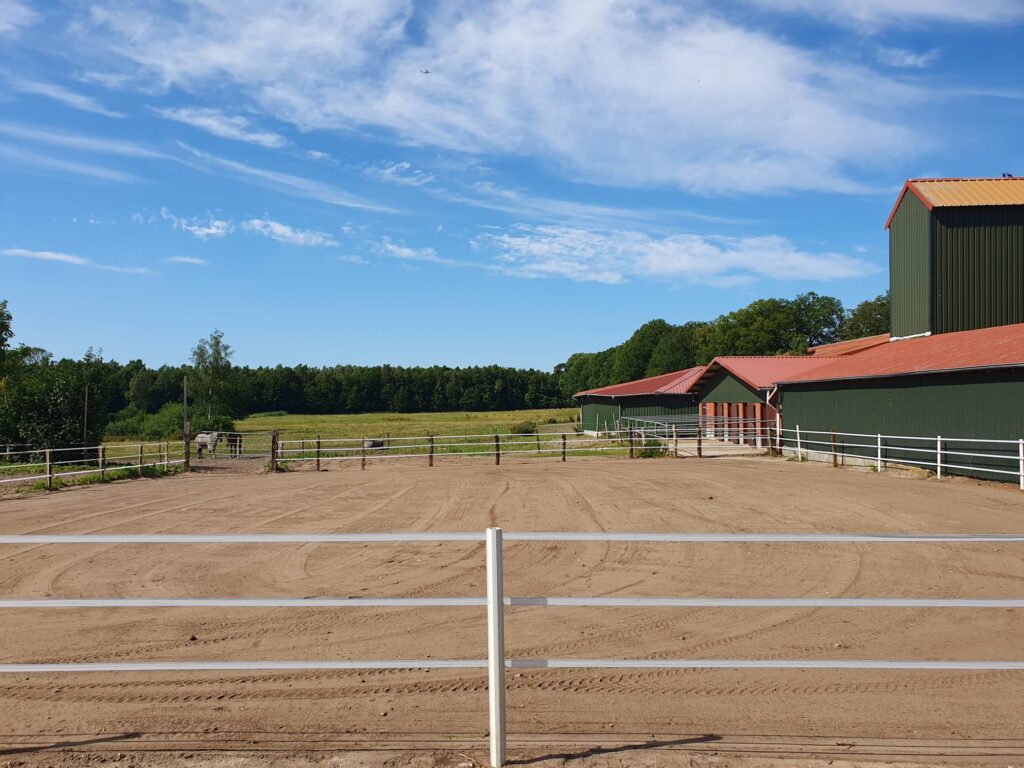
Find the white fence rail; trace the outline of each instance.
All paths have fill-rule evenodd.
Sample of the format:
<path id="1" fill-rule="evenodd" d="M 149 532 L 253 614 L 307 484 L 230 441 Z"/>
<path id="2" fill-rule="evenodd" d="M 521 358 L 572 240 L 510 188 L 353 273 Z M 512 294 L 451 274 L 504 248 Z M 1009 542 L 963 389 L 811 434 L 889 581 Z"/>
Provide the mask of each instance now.
<path id="1" fill-rule="evenodd" d="M 284 671 L 387 669 L 488 669 L 490 762 L 496 768 L 506 763 L 505 669 L 806 669 L 829 670 L 949 670 L 1024 671 L 1024 660 L 743 659 L 508 659 L 505 652 L 504 611 L 507 606 L 595 607 L 846 608 L 955 609 L 1024 609 L 1024 599 L 810 598 L 684 598 L 662 597 L 612 598 L 562 597 L 505 597 L 503 593 L 503 540 L 518 541 L 762 542 L 799 543 L 836 542 L 863 543 L 1024 543 L 1024 534 L 773 534 L 509 532 L 490 527 L 486 532 L 379 534 L 52 534 L 0 535 L 1 545 L 164 544 L 291 543 L 486 542 L 486 597 L 255 599 L 234 598 L 0 599 L 0 609 L 217 608 L 484 607 L 488 617 L 488 650 L 486 659 L 432 659 L 324 661 L 152 661 L 68 663 L 0 664 L 0 674 L 175 671 Z"/>
<path id="2" fill-rule="evenodd" d="M 180 441 L 160 441 L 162 442 L 110 443 L 93 446 L 35 449 L 31 448 L 0 453 L 0 485 L 43 481 L 50 490 L 59 479 L 97 475 L 104 480 L 108 474 L 123 476 L 126 471 L 135 471 L 141 477 L 147 468 L 159 468 L 166 471 L 171 467 L 187 463 L 184 446 Z"/>

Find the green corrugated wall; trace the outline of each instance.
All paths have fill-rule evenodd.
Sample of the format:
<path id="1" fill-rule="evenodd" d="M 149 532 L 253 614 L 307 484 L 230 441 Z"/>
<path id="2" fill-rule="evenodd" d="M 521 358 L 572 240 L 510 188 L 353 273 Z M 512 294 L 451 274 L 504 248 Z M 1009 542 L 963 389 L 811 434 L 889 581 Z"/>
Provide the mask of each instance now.
<path id="1" fill-rule="evenodd" d="M 932 242 L 935 259 L 935 295 L 933 332 L 938 333 L 968 330 L 1024 322 L 1024 207 L 988 206 L 987 207 L 937 208 L 933 210 Z"/>
<path id="2" fill-rule="evenodd" d="M 607 423 L 607 429 L 614 430 L 620 417 L 619 400 L 610 397 L 584 396 L 580 398 L 583 428 L 586 431 L 604 431 Z"/>
<path id="3" fill-rule="evenodd" d="M 890 225 L 889 236 L 890 253 L 891 335 L 898 338 L 932 331 L 932 316 L 931 217 L 927 208 L 914 193 L 908 190 L 899 205 Z"/>
<path id="4" fill-rule="evenodd" d="M 718 371 L 701 390 L 700 402 L 723 403 L 751 403 L 764 402 L 763 398 L 741 381 L 725 371 Z"/>
<path id="5" fill-rule="evenodd" d="M 886 455 L 891 461 L 912 460 L 932 463 L 925 469 L 934 469 L 936 437 L 1018 440 L 1024 437 L 1024 367 L 878 379 L 783 385 L 781 389 L 783 424 L 786 429 L 830 431 L 930 438 L 923 441 L 888 440 Z M 946 458 L 943 463 L 956 463 L 980 469 L 991 468 L 1017 471 L 1018 446 L 975 443 L 958 444 L 961 451 L 1005 455 L 1005 461 L 970 457 Z M 841 443 L 865 442 L 869 447 L 846 446 L 846 452 L 871 458 L 877 454 L 873 438 L 840 438 Z M 971 470 L 947 469 L 949 473 L 1016 482 L 1018 478 Z M 924 448 L 926 452 L 899 451 L 900 447 Z M 811 446 L 818 450 L 828 450 L 827 446 Z M 944 450 L 953 449 L 954 443 L 947 443 Z"/>
<path id="6" fill-rule="evenodd" d="M 639 418 L 656 418 L 660 416 L 680 416 L 697 414 L 698 408 L 695 398 L 689 395 L 652 395 L 623 398 L 620 400 L 622 408 L 622 417 Z"/>

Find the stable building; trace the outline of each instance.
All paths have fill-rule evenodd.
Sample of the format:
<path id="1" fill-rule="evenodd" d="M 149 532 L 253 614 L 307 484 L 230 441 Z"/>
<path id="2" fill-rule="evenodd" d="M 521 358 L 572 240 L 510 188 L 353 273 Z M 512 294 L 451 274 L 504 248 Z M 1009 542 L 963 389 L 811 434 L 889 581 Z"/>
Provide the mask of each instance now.
<path id="1" fill-rule="evenodd" d="M 1012 324 L 1024 323 L 1024 178 L 999 178 L 995 179 L 911 179 L 906 182 L 886 222 L 890 243 L 891 340 Z"/>
<path id="2" fill-rule="evenodd" d="M 573 396 L 579 402 L 581 427 L 585 433 L 593 434 L 620 430 L 624 419 L 644 419 L 652 417 L 673 417 L 696 416 L 698 411 L 696 398 L 688 391 L 690 386 L 703 369 L 702 365 L 684 370 L 630 382 L 584 391 Z"/>

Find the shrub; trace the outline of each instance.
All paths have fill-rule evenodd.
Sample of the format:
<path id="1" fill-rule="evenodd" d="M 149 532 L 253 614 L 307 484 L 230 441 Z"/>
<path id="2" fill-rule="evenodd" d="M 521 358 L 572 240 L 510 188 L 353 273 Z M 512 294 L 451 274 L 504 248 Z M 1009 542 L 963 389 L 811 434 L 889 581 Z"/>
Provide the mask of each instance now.
<path id="1" fill-rule="evenodd" d="M 536 422 L 532 421 L 525 421 L 512 424 L 509 428 L 509 434 L 533 434 L 537 433 L 538 429 Z"/>

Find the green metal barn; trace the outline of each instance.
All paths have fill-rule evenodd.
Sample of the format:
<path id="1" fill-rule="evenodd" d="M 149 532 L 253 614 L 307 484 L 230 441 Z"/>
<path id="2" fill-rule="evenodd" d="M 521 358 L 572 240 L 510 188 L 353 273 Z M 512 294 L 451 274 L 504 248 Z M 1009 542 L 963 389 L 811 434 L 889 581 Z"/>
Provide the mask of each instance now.
<path id="1" fill-rule="evenodd" d="M 824 361 L 819 367 L 780 383 L 774 402 L 779 405 L 786 430 L 800 427 L 811 450 L 830 451 L 830 436 L 813 433 L 853 433 L 861 437 L 838 437 L 838 451 L 872 459 L 877 455 L 876 434 L 898 436 L 884 439 L 883 451 L 887 461 L 935 469 L 939 451 L 992 454 L 1000 459 L 971 456 L 947 456 L 948 472 L 992 479 L 1017 480 L 1019 469 L 1020 440 L 1024 438 L 1024 323 L 1006 326 L 907 339 L 869 349 L 849 357 Z"/>
<path id="2" fill-rule="evenodd" d="M 894 340 L 913 336 L 944 333 L 1024 322 L 1024 178 L 1005 178 L 1001 179 L 908 179 L 886 223 L 890 236 L 891 331 Z"/>
<path id="3" fill-rule="evenodd" d="M 618 430 L 624 419 L 632 418 L 637 419 L 655 417 L 677 417 L 697 414 L 697 400 L 687 389 L 704 368 L 695 367 L 689 369 L 616 385 L 609 386 L 577 393 L 574 398 L 579 404 L 583 431 L 590 434 Z"/>

